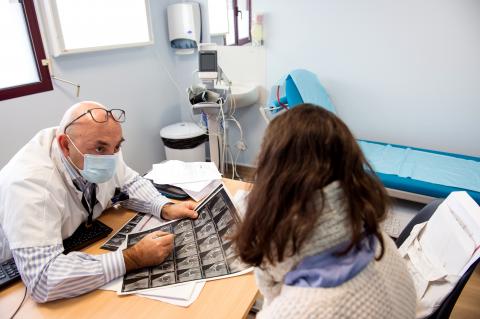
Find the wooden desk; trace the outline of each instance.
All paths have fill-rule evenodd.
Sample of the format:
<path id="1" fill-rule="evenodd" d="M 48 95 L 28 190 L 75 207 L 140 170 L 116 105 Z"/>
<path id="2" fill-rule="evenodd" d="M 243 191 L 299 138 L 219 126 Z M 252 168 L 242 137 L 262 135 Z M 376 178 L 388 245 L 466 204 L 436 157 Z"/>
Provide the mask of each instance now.
<path id="1" fill-rule="evenodd" d="M 245 318 L 254 302 L 258 291 L 252 273 L 246 275 L 225 279 L 207 282 L 199 297 L 190 307 L 186 308 L 176 306 L 153 300 L 132 295 L 118 296 L 115 292 L 109 291 L 96 290 L 84 295 L 74 298 L 55 301 L 44 304 L 37 304 L 28 295 L 25 302 L 15 318 L 128 318 L 162 318 L 166 319 L 177 318 Z M 24 284 L 19 282 L 0 292 L 0 318 L 9 318 L 18 306 L 24 294 Z M 101 215 L 100 219 L 116 231 L 135 213 L 124 210 L 112 210 Z M 239 189 L 248 189 L 249 184 L 237 181 L 225 179 L 225 184 L 232 195 Z M 92 254 L 99 254 L 107 252 L 98 248 L 104 240 L 102 240 L 83 250 Z"/>

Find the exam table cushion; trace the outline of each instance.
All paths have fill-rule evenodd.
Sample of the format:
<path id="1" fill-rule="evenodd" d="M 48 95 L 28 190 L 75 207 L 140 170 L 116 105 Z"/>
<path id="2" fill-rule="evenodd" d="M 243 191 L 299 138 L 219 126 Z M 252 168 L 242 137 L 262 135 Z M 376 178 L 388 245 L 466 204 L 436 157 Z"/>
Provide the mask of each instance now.
<path id="1" fill-rule="evenodd" d="M 446 198 L 450 192 L 462 190 L 467 191 L 476 202 L 480 204 L 480 158 L 476 157 L 403 146 L 378 142 L 359 140 L 359 144 L 367 159 L 378 176 L 387 188 L 391 188 L 438 198 Z"/>

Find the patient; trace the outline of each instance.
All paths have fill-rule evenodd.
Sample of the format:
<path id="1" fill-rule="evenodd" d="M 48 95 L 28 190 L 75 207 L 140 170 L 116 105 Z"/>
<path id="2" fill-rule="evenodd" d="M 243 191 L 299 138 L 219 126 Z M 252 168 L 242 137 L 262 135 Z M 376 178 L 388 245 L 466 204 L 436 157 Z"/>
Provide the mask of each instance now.
<path id="1" fill-rule="evenodd" d="M 240 258 L 246 263 L 256 267 L 255 272 L 258 286 L 265 299 L 263 308 L 256 318 L 414 318 L 416 301 L 414 286 L 404 263 L 397 252 L 395 244 L 379 227 L 379 223 L 384 217 L 388 208 L 388 198 L 385 190 L 375 176 L 351 133 L 345 124 L 332 113 L 314 105 L 304 104 L 286 112 L 273 120 L 267 129 L 258 161 L 255 184 L 248 198 L 248 206 L 244 221 L 234 236 Z"/>

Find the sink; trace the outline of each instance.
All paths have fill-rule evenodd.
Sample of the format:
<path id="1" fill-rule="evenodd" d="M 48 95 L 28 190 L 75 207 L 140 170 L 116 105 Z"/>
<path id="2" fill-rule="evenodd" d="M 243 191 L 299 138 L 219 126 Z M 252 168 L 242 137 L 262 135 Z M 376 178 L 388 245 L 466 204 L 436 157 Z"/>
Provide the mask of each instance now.
<path id="1" fill-rule="evenodd" d="M 231 95 L 227 97 L 226 104 L 229 108 L 234 99 L 236 108 L 240 108 L 252 105 L 258 101 L 259 97 L 259 86 L 255 84 L 247 83 L 233 83 L 231 86 Z"/>

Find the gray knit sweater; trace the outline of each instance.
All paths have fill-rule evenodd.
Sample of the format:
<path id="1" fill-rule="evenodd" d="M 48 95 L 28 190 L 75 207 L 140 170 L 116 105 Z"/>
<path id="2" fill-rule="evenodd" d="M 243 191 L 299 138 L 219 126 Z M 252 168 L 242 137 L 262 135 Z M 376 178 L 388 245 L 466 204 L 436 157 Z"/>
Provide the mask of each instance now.
<path id="1" fill-rule="evenodd" d="M 258 286 L 265 299 L 263 308 L 256 318 L 269 318 L 384 318 L 393 319 L 415 318 L 416 297 L 413 282 L 402 259 L 399 255 L 395 245 L 388 235 L 383 234 L 385 245 L 385 253 L 380 261 L 373 260 L 366 268 L 353 278 L 337 287 L 329 288 L 310 288 L 287 286 L 282 283 L 286 274 L 296 266 L 304 257 L 318 254 L 323 251 L 351 238 L 350 230 L 342 192 L 337 181 L 324 188 L 326 200 L 324 210 L 319 216 L 315 230 L 311 237 L 305 244 L 300 253 L 274 265 L 269 264 L 259 269 L 254 269 Z M 377 244 L 377 255 L 380 248 Z"/>

